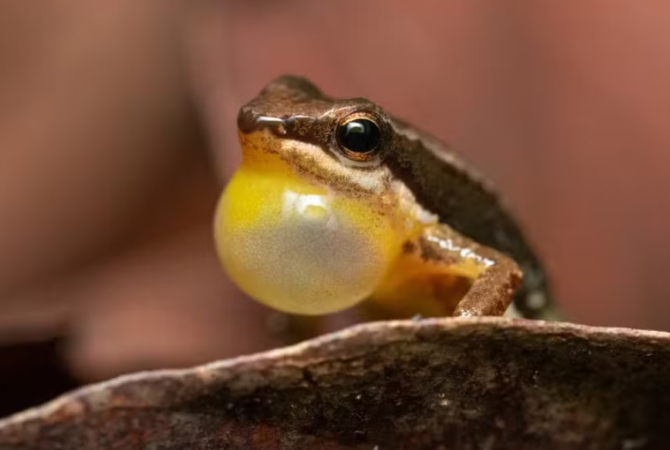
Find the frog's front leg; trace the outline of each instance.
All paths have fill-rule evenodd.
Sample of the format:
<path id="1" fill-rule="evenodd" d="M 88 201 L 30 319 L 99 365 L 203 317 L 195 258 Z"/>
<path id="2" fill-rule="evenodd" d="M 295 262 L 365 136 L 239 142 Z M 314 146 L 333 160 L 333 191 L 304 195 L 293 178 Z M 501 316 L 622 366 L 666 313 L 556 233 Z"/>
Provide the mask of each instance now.
<path id="1" fill-rule="evenodd" d="M 522 282 L 522 272 L 514 261 L 500 252 L 467 239 L 446 225 L 440 224 L 426 227 L 416 239 L 407 242 L 403 249 L 403 254 L 385 281 L 372 297 L 376 304 L 397 305 L 404 304 L 403 313 L 411 311 L 418 314 L 435 316 L 449 314 L 456 316 L 499 316 L 505 313 L 512 301 L 515 292 Z"/>

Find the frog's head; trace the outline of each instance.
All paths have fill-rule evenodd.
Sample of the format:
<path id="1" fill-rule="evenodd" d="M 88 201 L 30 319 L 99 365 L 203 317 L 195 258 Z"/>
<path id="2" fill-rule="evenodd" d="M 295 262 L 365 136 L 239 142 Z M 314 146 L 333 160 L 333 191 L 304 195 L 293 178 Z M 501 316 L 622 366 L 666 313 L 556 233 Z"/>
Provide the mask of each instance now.
<path id="1" fill-rule="evenodd" d="M 222 196 L 216 218 L 216 233 L 218 251 L 227 270 L 240 287 L 254 298 L 278 309 L 301 314 L 321 314 L 336 311 L 352 305 L 370 295 L 401 252 L 403 243 L 416 232 L 418 210 L 407 187 L 394 178 L 392 171 L 383 163 L 394 142 L 391 121 L 378 106 L 364 99 L 335 100 L 325 96 L 310 82 L 299 77 L 284 76 L 271 83 L 253 100 L 241 108 L 238 118 L 239 135 L 243 153 L 242 163 Z"/>
<path id="2" fill-rule="evenodd" d="M 292 76 L 283 76 L 272 82 L 253 100 L 241 108 L 238 117 L 238 126 L 245 163 L 253 165 L 263 165 L 272 164 L 280 160 L 298 176 L 334 190 L 345 191 L 357 196 L 367 194 L 378 195 L 389 186 L 389 173 L 382 164 L 385 152 L 389 147 L 392 130 L 387 117 L 379 107 L 365 99 L 353 99 L 337 100 L 327 97 L 314 85 L 306 79 Z"/>

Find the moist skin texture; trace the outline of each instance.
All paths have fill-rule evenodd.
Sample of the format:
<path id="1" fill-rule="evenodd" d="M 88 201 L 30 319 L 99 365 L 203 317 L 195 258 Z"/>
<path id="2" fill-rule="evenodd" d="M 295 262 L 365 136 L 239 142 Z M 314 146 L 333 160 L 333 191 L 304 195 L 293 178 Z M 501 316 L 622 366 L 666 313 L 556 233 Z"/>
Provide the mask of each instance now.
<path id="1" fill-rule="evenodd" d="M 238 126 L 244 160 L 222 196 L 216 216 L 215 233 L 219 255 L 234 281 L 252 297 L 277 309 L 293 313 L 313 315 L 338 311 L 367 299 L 366 305 L 399 315 L 501 315 L 507 310 L 516 290 L 515 309 L 530 317 L 541 317 L 548 309 L 550 298 L 546 280 L 540 264 L 512 218 L 488 184 L 439 141 L 394 118 L 366 99 L 331 99 L 303 77 L 279 77 L 239 111 Z M 372 120 L 379 127 L 381 139 L 375 151 L 361 157 L 345 150 L 335 137 L 339 125 L 353 117 Z"/>

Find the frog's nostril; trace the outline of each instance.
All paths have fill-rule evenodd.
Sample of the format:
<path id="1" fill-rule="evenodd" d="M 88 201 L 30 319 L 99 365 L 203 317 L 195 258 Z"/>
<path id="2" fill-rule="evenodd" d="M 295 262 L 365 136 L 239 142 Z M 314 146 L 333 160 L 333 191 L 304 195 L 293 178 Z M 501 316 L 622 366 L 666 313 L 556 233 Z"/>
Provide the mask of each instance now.
<path id="1" fill-rule="evenodd" d="M 277 117 L 260 115 L 255 117 L 255 123 L 258 128 L 272 128 L 280 132 L 280 134 L 285 134 L 285 120 Z"/>
<path id="2" fill-rule="evenodd" d="M 243 133 L 248 134 L 261 129 L 271 129 L 280 134 L 285 134 L 285 123 L 284 119 L 277 117 L 265 115 L 261 115 L 253 111 L 253 109 L 248 107 L 243 107 L 238 114 L 237 121 L 238 129 Z"/>

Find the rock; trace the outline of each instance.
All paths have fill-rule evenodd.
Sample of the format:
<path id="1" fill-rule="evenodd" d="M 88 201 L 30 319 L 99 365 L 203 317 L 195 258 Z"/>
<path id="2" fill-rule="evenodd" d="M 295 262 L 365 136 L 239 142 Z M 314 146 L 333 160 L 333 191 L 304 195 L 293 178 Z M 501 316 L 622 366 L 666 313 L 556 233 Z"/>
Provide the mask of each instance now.
<path id="1" fill-rule="evenodd" d="M 262 450 L 315 449 L 331 450 L 450 449 L 607 449 L 630 450 L 670 447 L 670 334 L 657 332 L 496 318 L 464 319 L 447 318 L 363 324 L 291 347 L 189 369 L 139 373 L 83 388 L 45 405 L 0 421 L 0 450 L 192 449 Z"/>

